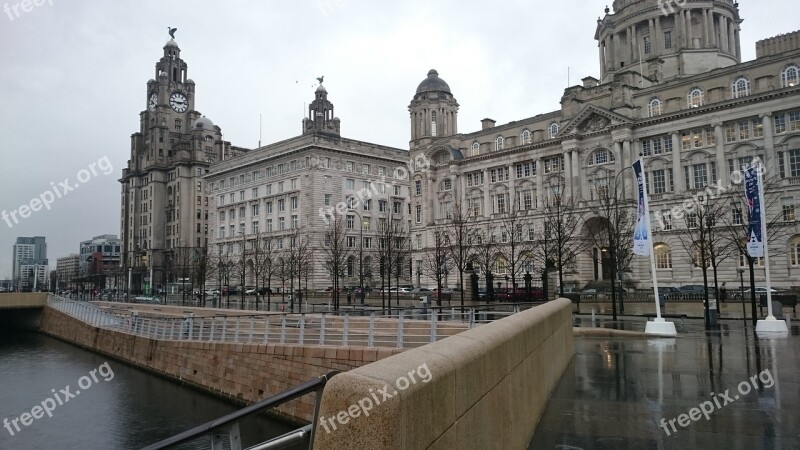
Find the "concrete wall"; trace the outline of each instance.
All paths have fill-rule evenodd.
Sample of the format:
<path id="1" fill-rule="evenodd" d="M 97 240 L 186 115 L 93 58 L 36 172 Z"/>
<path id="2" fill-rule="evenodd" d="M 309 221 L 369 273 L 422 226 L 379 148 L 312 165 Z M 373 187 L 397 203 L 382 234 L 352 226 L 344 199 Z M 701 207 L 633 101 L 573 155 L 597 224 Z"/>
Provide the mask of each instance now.
<path id="1" fill-rule="evenodd" d="M 120 332 L 102 329 L 89 325 L 48 306 L 42 311 L 41 332 L 69 342 L 215 394 L 248 403 L 264 399 L 333 370 L 345 371 L 399 353 L 402 349 L 351 347 L 323 347 L 310 345 L 242 344 L 154 340 Z M 307 395 L 281 407 L 277 413 L 290 419 L 308 421 L 313 417 L 314 395 Z"/>
<path id="2" fill-rule="evenodd" d="M 12 330 L 37 330 L 40 324 L 41 310 L 46 303 L 47 299 L 47 293 L 4 293 L 0 295 L 0 332 Z"/>
<path id="3" fill-rule="evenodd" d="M 320 415 L 326 420 L 319 424 L 314 448 L 318 450 L 372 449 L 460 449 L 523 449 L 527 447 L 550 395 L 574 354 L 571 304 L 569 300 L 560 299 L 427 346 L 407 351 L 334 377 L 325 388 Z M 420 380 L 422 364 L 430 374 L 429 381 Z M 386 400 L 381 392 L 399 392 Z M 408 383 L 414 370 L 417 383 Z M 368 410 L 366 398 L 373 407 Z"/>
<path id="4" fill-rule="evenodd" d="M 0 294 L 0 309 L 10 309 L 33 308 L 41 308 L 47 303 L 48 293 L 18 293 L 6 293 Z"/>

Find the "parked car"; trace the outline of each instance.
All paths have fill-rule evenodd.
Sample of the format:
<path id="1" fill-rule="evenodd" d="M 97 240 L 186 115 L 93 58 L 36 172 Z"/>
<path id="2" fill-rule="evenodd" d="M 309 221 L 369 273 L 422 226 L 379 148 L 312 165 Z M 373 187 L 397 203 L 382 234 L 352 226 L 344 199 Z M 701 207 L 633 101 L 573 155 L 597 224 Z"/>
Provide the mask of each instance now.
<path id="1" fill-rule="evenodd" d="M 674 300 L 680 297 L 681 293 L 678 288 L 672 287 L 659 287 L 658 290 L 660 300 L 665 301 Z"/>
<path id="2" fill-rule="evenodd" d="M 601 281 L 591 281 L 585 285 L 581 292 L 588 294 L 610 293 L 612 290 L 612 285 L 611 281 L 607 281 L 605 280 Z M 616 292 L 628 292 L 625 288 L 618 285 L 615 286 Z"/>
<path id="3" fill-rule="evenodd" d="M 530 298 L 527 292 L 524 288 L 511 289 L 509 288 L 500 288 L 495 291 L 495 298 L 500 301 L 517 302 L 536 301 L 540 301 L 544 299 L 544 293 L 542 289 L 537 287 L 532 287 Z"/>
<path id="4" fill-rule="evenodd" d="M 208 296 L 219 296 L 220 291 L 216 289 L 206 289 L 205 291 L 205 295 Z"/>
<path id="5" fill-rule="evenodd" d="M 416 288 L 412 289 L 412 293 L 418 294 L 416 293 L 423 294 L 429 294 L 433 292 L 433 290 L 429 288 L 421 287 Z"/>

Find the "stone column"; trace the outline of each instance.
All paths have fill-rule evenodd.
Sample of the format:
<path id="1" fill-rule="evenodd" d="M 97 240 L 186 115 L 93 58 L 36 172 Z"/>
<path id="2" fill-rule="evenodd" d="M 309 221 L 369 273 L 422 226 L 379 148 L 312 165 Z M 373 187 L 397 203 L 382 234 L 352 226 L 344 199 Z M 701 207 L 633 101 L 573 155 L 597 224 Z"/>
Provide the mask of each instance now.
<path id="1" fill-rule="evenodd" d="M 664 39 L 660 21 L 661 21 L 661 16 L 659 16 L 654 19 L 655 25 L 655 37 L 653 40 L 654 50 L 654 54 L 659 57 L 664 51 Z"/>
<path id="2" fill-rule="evenodd" d="M 427 186 L 425 202 L 427 203 L 427 207 L 426 216 L 428 225 L 433 225 L 435 222 L 436 215 L 434 207 L 434 201 L 436 197 L 436 190 L 435 181 L 431 171 L 427 171 Z M 391 209 L 394 206 L 391 203 L 386 206 Z"/>
<path id="3" fill-rule="evenodd" d="M 622 152 L 625 156 L 623 170 L 632 165 L 635 159 L 634 150 L 629 139 L 625 139 L 622 143 Z M 633 186 L 635 186 L 634 178 L 634 174 L 632 170 L 625 171 L 622 188 L 625 193 L 625 198 L 633 198 Z"/>
<path id="4" fill-rule="evenodd" d="M 729 46 L 727 18 L 723 15 L 720 15 L 719 20 L 720 36 L 721 44 L 720 46 L 722 51 L 726 52 L 730 52 Z"/>
<path id="5" fill-rule="evenodd" d="M 725 159 L 724 146 L 724 135 L 722 127 L 722 123 L 717 121 L 713 123 L 716 139 L 716 152 L 717 180 L 712 180 L 720 186 L 728 187 L 729 185 L 730 174 L 728 173 Z"/>
<path id="6" fill-rule="evenodd" d="M 694 34 L 692 27 L 692 17 L 691 10 L 686 9 L 684 13 L 684 20 L 686 28 L 687 44 L 687 48 L 694 48 L 693 40 Z"/>
<path id="7" fill-rule="evenodd" d="M 741 60 L 741 46 L 740 31 L 740 27 L 737 23 L 735 27 L 734 38 L 736 54 L 737 59 Z"/>
<path id="8" fill-rule="evenodd" d="M 650 51 L 650 55 L 654 55 L 655 53 L 656 40 L 654 19 L 649 19 L 648 22 L 648 29 L 650 42 L 651 46 Z"/>
<path id="9" fill-rule="evenodd" d="M 674 29 L 676 34 L 676 38 L 675 41 L 677 45 L 678 50 L 685 48 L 685 27 L 683 21 L 683 13 L 681 9 L 677 9 L 673 16 Z"/>
<path id="10" fill-rule="evenodd" d="M 710 35 L 708 23 L 708 13 L 709 13 L 708 9 L 702 9 L 702 28 L 703 32 L 702 35 L 704 44 L 703 44 L 706 49 L 710 46 Z"/>
<path id="11" fill-rule="evenodd" d="M 633 46 L 633 36 L 632 27 L 628 27 L 626 30 L 626 36 L 627 42 L 626 49 L 627 47 L 629 65 L 632 64 L 635 59 L 634 55 Z"/>
<path id="12" fill-rule="evenodd" d="M 612 41 L 611 36 L 607 36 L 604 40 L 604 44 L 605 52 L 604 51 L 605 59 L 605 64 L 606 72 L 613 71 L 613 52 Z"/>
<path id="13" fill-rule="evenodd" d="M 582 196 L 582 186 L 586 183 L 583 183 L 581 179 L 580 164 L 580 157 L 579 150 L 576 149 L 572 151 L 572 164 L 573 166 L 572 171 L 573 179 L 572 183 L 573 189 L 573 199 L 576 200 Z"/>
<path id="14" fill-rule="evenodd" d="M 564 174 L 565 183 L 564 184 L 564 192 L 561 194 L 567 197 L 572 196 L 572 175 L 571 152 L 566 150 L 563 154 Z"/>
<path id="15" fill-rule="evenodd" d="M 672 168 L 673 182 L 675 189 L 675 193 L 681 192 L 684 190 L 683 169 L 681 163 L 681 142 L 679 133 L 676 132 L 671 134 L 673 148 L 672 161 Z"/>
<path id="16" fill-rule="evenodd" d="M 535 161 L 536 161 L 536 202 L 537 209 L 542 207 L 543 203 L 544 184 L 543 181 L 544 175 L 542 163 L 542 158 L 538 157 Z"/>
<path id="17" fill-rule="evenodd" d="M 620 174 L 623 169 L 623 151 L 622 144 L 621 140 L 616 140 L 613 144 L 613 150 L 615 158 L 615 165 L 616 177 Z M 615 186 L 609 186 L 609 189 L 615 189 Z M 624 183 L 621 183 L 621 188 L 623 188 L 624 193 Z"/>
<path id="18" fill-rule="evenodd" d="M 510 200 L 509 202 L 512 207 L 516 209 L 519 209 L 516 193 L 516 188 L 515 184 L 516 178 L 516 174 L 514 170 L 514 165 L 509 163 L 508 167 L 509 175 L 508 181 Z"/>
<path id="19" fill-rule="evenodd" d="M 764 152 L 764 156 L 765 160 L 764 163 L 766 166 L 768 177 L 773 176 L 778 173 L 778 165 L 776 160 L 776 156 L 774 148 L 774 138 L 772 113 L 766 113 L 764 114 L 759 114 L 763 124 Z"/>
<path id="20" fill-rule="evenodd" d="M 735 30 L 736 25 L 732 20 L 728 24 L 728 33 L 729 45 L 730 53 L 738 57 L 736 54 Z"/>
<path id="21" fill-rule="evenodd" d="M 605 74 L 606 70 L 605 62 L 604 47 L 604 43 L 605 42 L 602 41 L 598 42 L 599 56 L 599 60 L 601 72 L 601 79 L 604 74 Z"/>
<path id="22" fill-rule="evenodd" d="M 491 215 L 492 208 L 490 192 L 490 188 L 489 169 L 483 169 L 484 184 L 483 185 L 483 209 L 484 217 L 489 218 Z"/>

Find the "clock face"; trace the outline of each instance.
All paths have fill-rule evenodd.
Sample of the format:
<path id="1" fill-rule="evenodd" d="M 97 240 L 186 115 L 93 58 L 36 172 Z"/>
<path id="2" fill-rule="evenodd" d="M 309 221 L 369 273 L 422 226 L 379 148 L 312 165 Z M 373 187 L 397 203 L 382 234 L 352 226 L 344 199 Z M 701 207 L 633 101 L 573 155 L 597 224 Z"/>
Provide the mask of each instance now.
<path id="1" fill-rule="evenodd" d="M 170 105 L 174 111 L 181 113 L 188 111 L 188 101 L 187 97 L 183 94 L 179 92 L 174 92 L 170 97 Z"/>
<path id="2" fill-rule="evenodd" d="M 158 103 L 158 97 L 156 93 L 153 93 L 150 97 L 148 104 L 149 109 L 152 113 L 155 111 Z"/>

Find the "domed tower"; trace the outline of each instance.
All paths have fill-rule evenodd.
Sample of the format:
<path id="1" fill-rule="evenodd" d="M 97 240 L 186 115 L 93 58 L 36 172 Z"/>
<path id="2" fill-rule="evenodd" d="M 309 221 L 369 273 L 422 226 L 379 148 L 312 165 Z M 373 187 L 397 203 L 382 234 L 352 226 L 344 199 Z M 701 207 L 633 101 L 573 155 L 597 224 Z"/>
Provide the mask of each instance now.
<path id="1" fill-rule="evenodd" d="M 409 107 L 411 127 L 411 147 L 414 148 L 422 144 L 426 141 L 430 141 L 438 137 L 457 134 L 457 117 L 459 105 L 453 95 L 448 84 L 441 78 L 436 70 L 432 69 L 428 73 L 427 77 L 419 84 L 414 97 Z"/>
<path id="2" fill-rule="evenodd" d="M 334 116 L 334 106 L 327 98 L 328 92 L 321 82 L 315 93 L 315 99 L 309 106 L 309 116 L 303 119 L 303 134 L 309 134 L 319 132 L 332 134 L 340 136 L 340 119 Z"/>
<path id="3" fill-rule="evenodd" d="M 616 74 L 631 70 L 637 72 L 657 82 L 699 74 L 721 67 L 727 67 L 741 62 L 739 4 L 733 0 L 714 0 L 699 2 L 680 0 L 614 0 L 613 5 L 613 15 L 607 7 L 605 18 L 599 19 L 595 38 L 599 44 L 601 79 L 603 83 L 611 81 Z"/>

